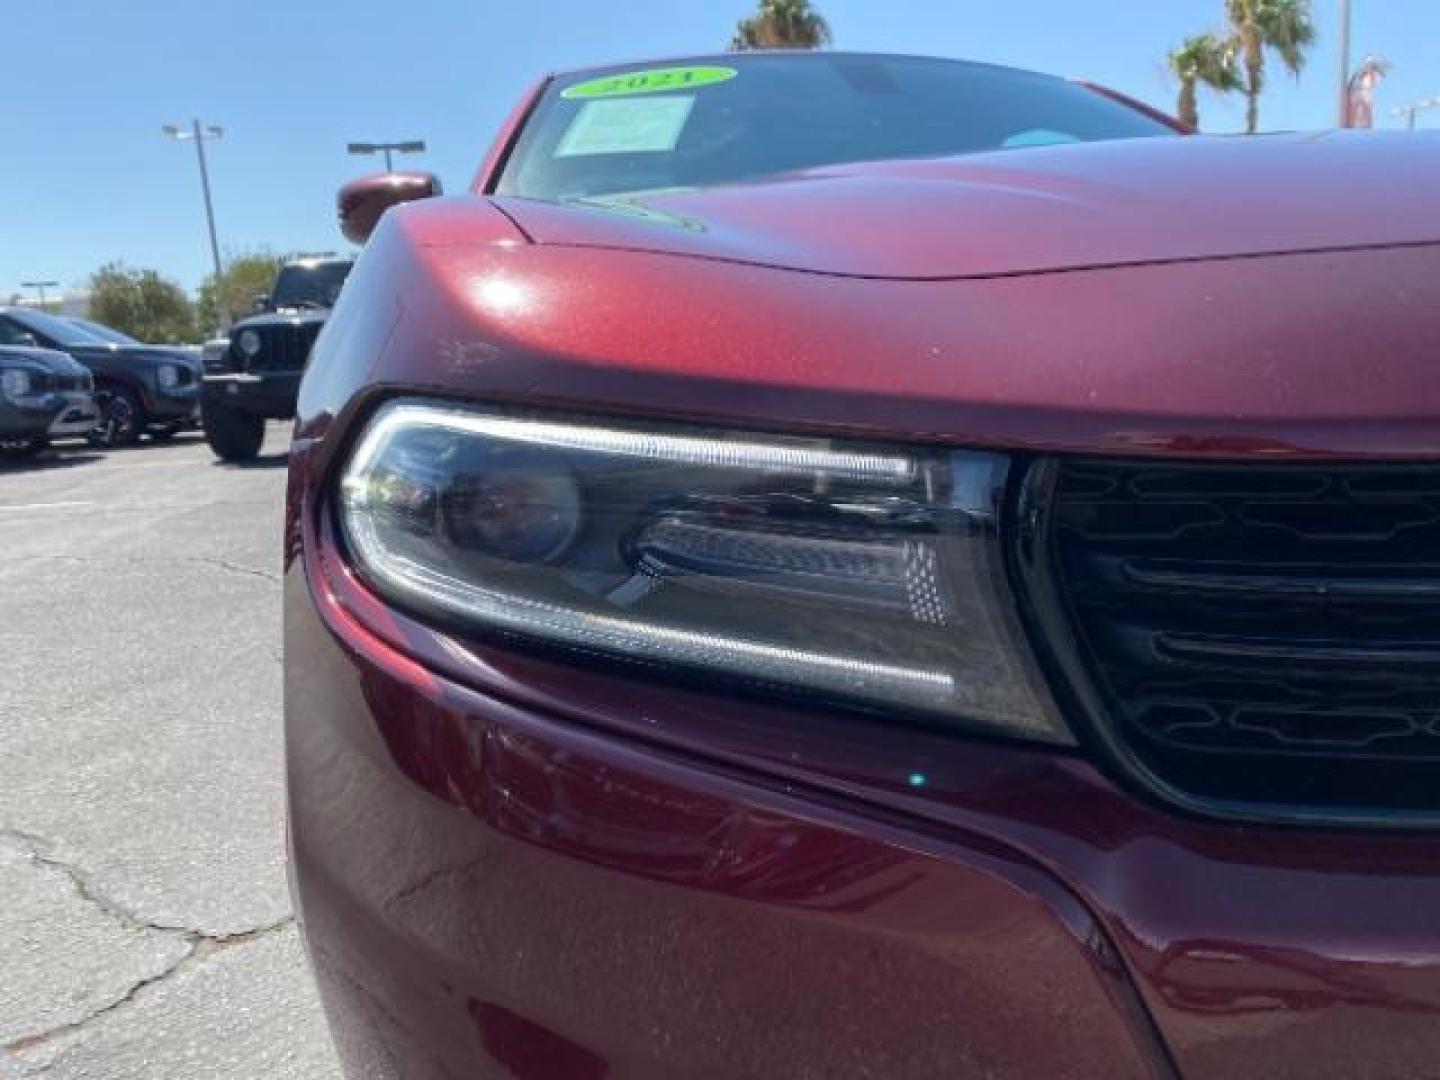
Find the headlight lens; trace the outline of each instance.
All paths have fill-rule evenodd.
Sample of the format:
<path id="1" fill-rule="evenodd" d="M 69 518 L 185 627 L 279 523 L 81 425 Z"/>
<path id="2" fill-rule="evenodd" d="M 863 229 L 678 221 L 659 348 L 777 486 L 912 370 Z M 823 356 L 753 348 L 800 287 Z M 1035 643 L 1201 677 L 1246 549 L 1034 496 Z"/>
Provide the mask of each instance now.
<path id="1" fill-rule="evenodd" d="M 162 389 L 173 389 L 179 384 L 179 369 L 173 364 L 162 364 L 157 369 L 156 375 L 158 384 Z"/>
<path id="2" fill-rule="evenodd" d="M 1007 461 L 993 454 L 864 446 L 694 429 L 645 427 L 464 409 L 404 400 L 387 406 L 374 417 L 341 477 L 338 504 L 343 536 L 359 570 L 373 588 L 397 604 L 479 633 L 570 648 L 606 662 L 660 665 L 768 690 L 800 691 L 867 707 L 898 709 L 1000 732 L 1059 742 L 1071 741 L 1033 670 L 1007 590 L 997 531 Z"/>
<path id="3" fill-rule="evenodd" d="M 241 353 L 248 358 L 254 358 L 261 350 L 262 341 L 258 332 L 252 329 L 245 329 L 240 332 L 236 340 Z"/>
<path id="4" fill-rule="evenodd" d="M 0 395 L 11 400 L 15 400 L 25 397 L 30 394 L 32 383 L 29 373 L 22 369 L 10 368 L 0 371 Z"/>

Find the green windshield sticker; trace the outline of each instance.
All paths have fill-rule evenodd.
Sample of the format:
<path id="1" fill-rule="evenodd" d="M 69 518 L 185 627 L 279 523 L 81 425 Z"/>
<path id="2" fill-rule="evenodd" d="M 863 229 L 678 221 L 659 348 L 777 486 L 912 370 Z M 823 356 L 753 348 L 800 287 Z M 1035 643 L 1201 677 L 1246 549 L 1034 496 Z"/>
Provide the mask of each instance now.
<path id="1" fill-rule="evenodd" d="M 565 99 L 580 99 L 601 98 L 666 91 L 682 90 L 724 82 L 734 78 L 738 73 L 735 68 L 720 66 L 691 66 L 643 70 L 602 77 L 567 87 L 560 95 Z"/>
<path id="2" fill-rule="evenodd" d="M 628 100 L 594 100 L 584 102 L 566 131 L 554 153 L 556 158 L 625 153 L 666 152 L 674 150 L 694 102 L 692 95 L 670 95 Z"/>

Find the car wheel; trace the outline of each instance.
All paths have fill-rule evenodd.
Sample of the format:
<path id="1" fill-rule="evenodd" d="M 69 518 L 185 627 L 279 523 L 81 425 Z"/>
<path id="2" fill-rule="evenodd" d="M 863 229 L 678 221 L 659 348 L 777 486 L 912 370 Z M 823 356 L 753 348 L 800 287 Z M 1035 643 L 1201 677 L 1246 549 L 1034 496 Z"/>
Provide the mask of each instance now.
<path id="1" fill-rule="evenodd" d="M 91 445 L 107 448 L 126 446 L 134 443 L 140 434 L 143 422 L 141 408 L 134 395 L 123 387 L 111 386 L 98 388 L 95 393 L 95 401 L 100 413 L 100 418 L 95 428 L 86 436 Z"/>
<path id="2" fill-rule="evenodd" d="M 203 407 L 203 427 L 206 440 L 217 457 L 225 461 L 238 461 L 254 459 L 258 454 L 264 439 L 265 423 L 264 418 L 240 411 L 212 401 L 206 401 Z"/>
<path id="3" fill-rule="evenodd" d="M 46 447 L 48 441 L 43 437 L 28 437 L 24 438 L 16 438 L 0 439 L 0 460 L 9 461 L 26 460 L 35 456 Z"/>

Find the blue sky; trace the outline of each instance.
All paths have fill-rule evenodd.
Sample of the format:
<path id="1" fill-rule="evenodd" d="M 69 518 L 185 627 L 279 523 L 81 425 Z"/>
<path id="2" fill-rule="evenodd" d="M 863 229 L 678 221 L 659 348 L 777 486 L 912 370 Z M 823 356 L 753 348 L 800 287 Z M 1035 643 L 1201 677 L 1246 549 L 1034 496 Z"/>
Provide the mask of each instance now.
<path id="1" fill-rule="evenodd" d="M 439 173 L 450 191 L 466 186 L 494 130 L 517 97 L 544 70 L 722 47 L 752 0 L 532 0 L 415 0 L 402 4 L 325 0 L 251 0 L 238 4 L 187 0 L 14 0 L 6 17 L 4 165 L 0 170 L 0 299 L 32 277 L 54 278 L 71 288 L 109 259 L 155 268 L 193 289 L 210 265 L 193 150 L 162 137 L 160 124 L 197 116 L 226 128 L 225 138 L 212 146 L 211 166 L 219 234 L 224 250 L 337 250 L 345 246 L 333 224 L 333 190 L 365 167 L 345 154 L 346 141 L 424 137 L 431 151 L 409 161 Z M 816 0 L 832 24 L 836 47 L 962 56 L 1095 79 L 1168 109 L 1175 91 L 1162 66 L 1167 49 L 1188 33 L 1218 24 L 1223 0 Z M 1395 66 L 1380 95 L 1382 125 L 1396 126 L 1389 109 L 1414 98 L 1440 94 L 1440 4 L 1433 0 L 1354 0 L 1354 57 L 1380 52 Z M 1261 108 L 1265 127 L 1312 128 L 1333 124 L 1336 108 L 1336 0 L 1315 0 L 1321 35 L 1310 67 L 1298 85 L 1277 70 Z M 1205 128 L 1233 131 L 1243 120 L 1243 102 L 1201 102 Z M 1440 109 L 1421 122 L 1440 127 Z"/>

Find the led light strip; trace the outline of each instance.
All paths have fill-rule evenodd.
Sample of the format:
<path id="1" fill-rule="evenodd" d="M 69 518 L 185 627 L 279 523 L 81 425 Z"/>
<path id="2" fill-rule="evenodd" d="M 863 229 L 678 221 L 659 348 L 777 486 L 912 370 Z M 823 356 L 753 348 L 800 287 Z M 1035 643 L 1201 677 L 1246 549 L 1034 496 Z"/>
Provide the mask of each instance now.
<path id="1" fill-rule="evenodd" d="M 348 503 L 346 517 L 347 529 L 364 569 L 390 589 L 493 628 L 578 647 L 601 650 L 622 657 L 678 662 L 698 667 L 721 667 L 734 674 L 850 694 L 884 704 L 906 704 L 934 709 L 952 704 L 957 685 L 949 671 L 899 667 L 866 660 L 652 625 L 622 617 L 579 611 L 478 586 L 435 571 L 414 561 L 391 554 L 377 536 L 362 497 Z"/>
<path id="2" fill-rule="evenodd" d="M 805 446 L 646 432 L 533 419 L 460 412 L 422 405 L 390 405 L 375 420 L 356 453 L 350 475 L 365 474 L 396 429 L 423 427 L 517 443 L 639 458 L 667 463 L 743 469 L 787 476 L 811 476 L 896 485 L 911 483 L 919 473 L 916 459 L 902 455 L 823 450 Z"/>

